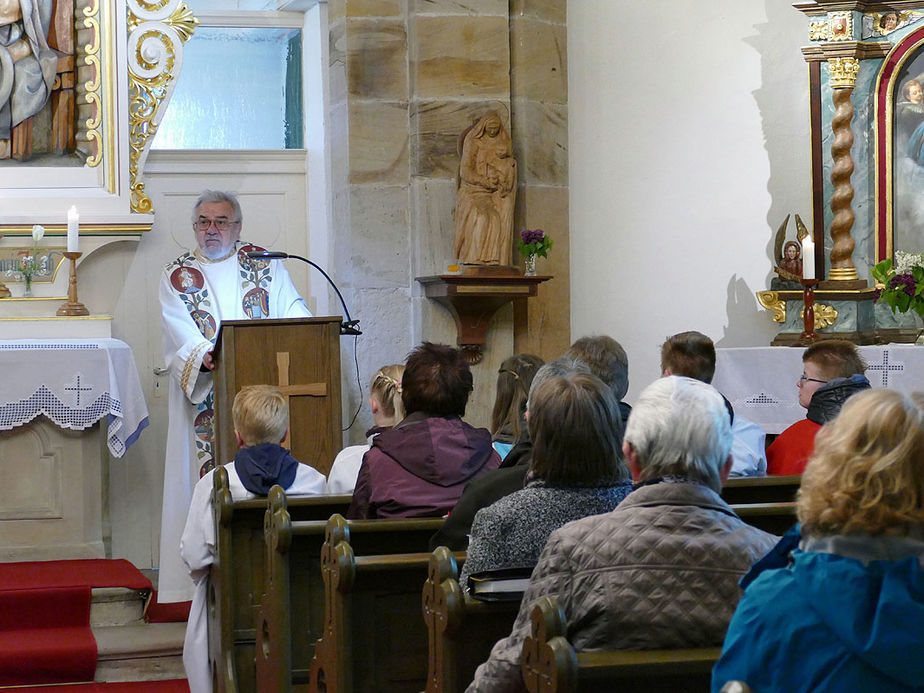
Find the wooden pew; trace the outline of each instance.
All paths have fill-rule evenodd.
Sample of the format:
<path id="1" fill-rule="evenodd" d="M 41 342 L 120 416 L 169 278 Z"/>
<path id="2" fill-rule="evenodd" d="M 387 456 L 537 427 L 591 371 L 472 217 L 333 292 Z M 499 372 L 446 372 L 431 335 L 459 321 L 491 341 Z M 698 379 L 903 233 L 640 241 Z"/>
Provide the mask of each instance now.
<path id="1" fill-rule="evenodd" d="M 442 518 L 348 521 L 338 514 L 331 517 L 326 523 L 290 520 L 285 505 L 285 497 L 271 492 L 266 515 L 266 591 L 261 609 L 256 649 L 257 690 L 266 693 L 286 693 L 294 685 L 308 682 L 317 641 L 327 632 L 330 618 L 325 608 L 331 592 L 330 575 L 339 565 L 333 555 L 334 548 L 341 543 L 349 547 L 351 557 L 361 565 L 383 561 L 391 567 L 391 576 L 402 591 L 406 589 L 406 571 L 400 567 L 401 559 L 389 559 L 390 555 L 406 556 L 419 553 L 409 570 L 416 571 L 412 608 L 396 609 L 393 618 L 407 620 L 409 631 L 420 630 L 425 644 L 425 633 L 419 617 L 420 591 L 426 576 L 427 547 L 430 536 L 442 526 Z M 326 691 L 343 690 L 334 688 L 328 681 Z M 421 683 L 425 672 L 425 661 L 420 674 Z M 390 625 L 390 617 L 383 628 Z"/>
<path id="2" fill-rule="evenodd" d="M 732 509 L 748 524 L 776 535 L 782 535 L 797 522 L 795 502 L 735 504 L 731 505 Z"/>
<path id="3" fill-rule="evenodd" d="M 648 693 L 700 693 L 709 692 L 712 668 L 721 653 L 721 647 L 671 650 L 628 650 L 597 652 L 576 652 L 566 638 L 566 626 L 563 613 L 554 598 L 543 597 L 538 602 L 532 613 L 532 634 L 525 639 L 522 652 L 521 669 L 526 689 L 532 693 L 589 693 L 617 691 L 644 691 Z"/>
<path id="4" fill-rule="evenodd" d="M 216 530 L 216 557 L 209 574 L 208 611 L 209 655 L 213 676 L 213 690 L 217 693 L 251 693 L 256 690 L 254 654 L 259 607 L 265 584 L 264 563 L 265 558 L 264 521 L 267 505 L 267 499 L 256 499 L 234 502 L 231 496 L 226 469 L 219 467 L 213 476 L 212 507 Z M 351 500 L 351 495 L 294 497 L 288 500 L 290 512 L 300 520 L 317 520 L 322 525 L 332 514 L 346 512 Z M 285 495 L 280 487 L 278 493 Z"/>
<path id="5" fill-rule="evenodd" d="M 735 477 L 728 479 L 722 489 L 721 495 L 726 502 L 732 505 L 741 504 L 787 502 L 794 501 L 801 482 L 801 474 L 791 476 Z"/>
<path id="6" fill-rule="evenodd" d="M 426 693 L 461 693 L 472 680 L 477 666 L 486 661 L 494 644 L 510 633 L 520 605 L 520 601 L 506 602 L 487 602 L 473 599 L 463 592 L 458 582 L 457 564 L 453 555 L 446 547 L 439 547 L 430 556 L 427 577 L 423 590 L 422 600 L 423 614 L 428 636 L 428 659 L 426 685 Z"/>

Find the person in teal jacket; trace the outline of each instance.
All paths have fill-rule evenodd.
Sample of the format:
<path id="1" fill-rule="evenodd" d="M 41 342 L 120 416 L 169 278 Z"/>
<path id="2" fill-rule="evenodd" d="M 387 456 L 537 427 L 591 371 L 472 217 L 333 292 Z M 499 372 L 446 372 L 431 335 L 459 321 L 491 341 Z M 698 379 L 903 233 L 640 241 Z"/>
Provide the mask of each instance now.
<path id="1" fill-rule="evenodd" d="M 819 431 L 815 453 L 805 471 L 797 503 L 800 526 L 788 535 L 740 581 L 745 590 L 731 621 L 720 658 L 713 671 L 712 690 L 716 693 L 730 680 L 743 681 L 759 693 L 924 691 L 924 438 L 924 394 L 907 395 L 888 390 L 874 390 L 858 394 L 847 402 L 838 417 Z"/>

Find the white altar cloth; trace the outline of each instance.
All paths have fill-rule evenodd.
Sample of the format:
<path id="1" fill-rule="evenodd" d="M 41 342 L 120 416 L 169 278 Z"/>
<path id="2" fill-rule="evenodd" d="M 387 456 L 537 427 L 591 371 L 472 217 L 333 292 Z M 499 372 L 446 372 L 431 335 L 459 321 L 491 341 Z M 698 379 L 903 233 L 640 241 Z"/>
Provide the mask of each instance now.
<path id="1" fill-rule="evenodd" d="M 58 426 L 65 429 L 84 430 L 107 416 L 107 444 L 112 456 L 121 457 L 148 424 L 148 413 L 131 347 L 117 339 L 69 340 L 32 339 L 0 341 L 0 369 L 5 374 L 0 401 L 0 430 L 8 430 L 27 423 L 42 414 Z"/>
<path id="2" fill-rule="evenodd" d="M 799 406 L 796 383 L 802 372 L 802 347 L 754 347 L 750 348 L 717 348 L 716 371 L 713 384 L 732 404 L 734 410 L 762 427 L 769 434 L 779 434 L 789 426 L 805 417 L 806 410 Z M 924 391 L 924 347 L 905 344 L 889 344 L 872 346 L 862 346 L 858 349 L 868 365 L 866 375 L 873 388 L 889 388 L 904 392 Z"/>

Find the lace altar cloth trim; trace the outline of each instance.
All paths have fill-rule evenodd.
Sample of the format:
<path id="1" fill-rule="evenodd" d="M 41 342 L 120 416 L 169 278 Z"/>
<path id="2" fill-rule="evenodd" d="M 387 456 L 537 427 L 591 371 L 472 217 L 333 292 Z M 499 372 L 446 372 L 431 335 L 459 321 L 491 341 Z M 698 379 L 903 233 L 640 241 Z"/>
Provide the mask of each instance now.
<path id="1" fill-rule="evenodd" d="M 118 339 L 100 340 L 25 340 L 0 342 L 0 366 L 7 375 L 0 400 L 0 430 L 8 430 L 27 423 L 42 414 L 62 429 L 82 430 L 107 417 L 107 446 L 114 457 L 121 457 L 148 424 L 148 415 L 131 349 Z"/>

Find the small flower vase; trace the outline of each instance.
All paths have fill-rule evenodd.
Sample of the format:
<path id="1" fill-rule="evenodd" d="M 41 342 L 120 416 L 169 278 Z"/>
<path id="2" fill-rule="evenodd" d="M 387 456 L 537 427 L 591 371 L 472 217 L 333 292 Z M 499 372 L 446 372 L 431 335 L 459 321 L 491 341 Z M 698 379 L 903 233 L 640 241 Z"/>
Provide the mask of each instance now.
<path id="1" fill-rule="evenodd" d="M 25 286 L 23 296 L 26 297 L 33 297 L 32 286 L 32 279 L 31 275 L 27 275 L 29 276 L 24 276 L 24 284 Z"/>
<path id="2" fill-rule="evenodd" d="M 536 276 L 536 268 L 537 254 L 530 254 L 525 257 L 525 267 L 524 276 Z"/>

